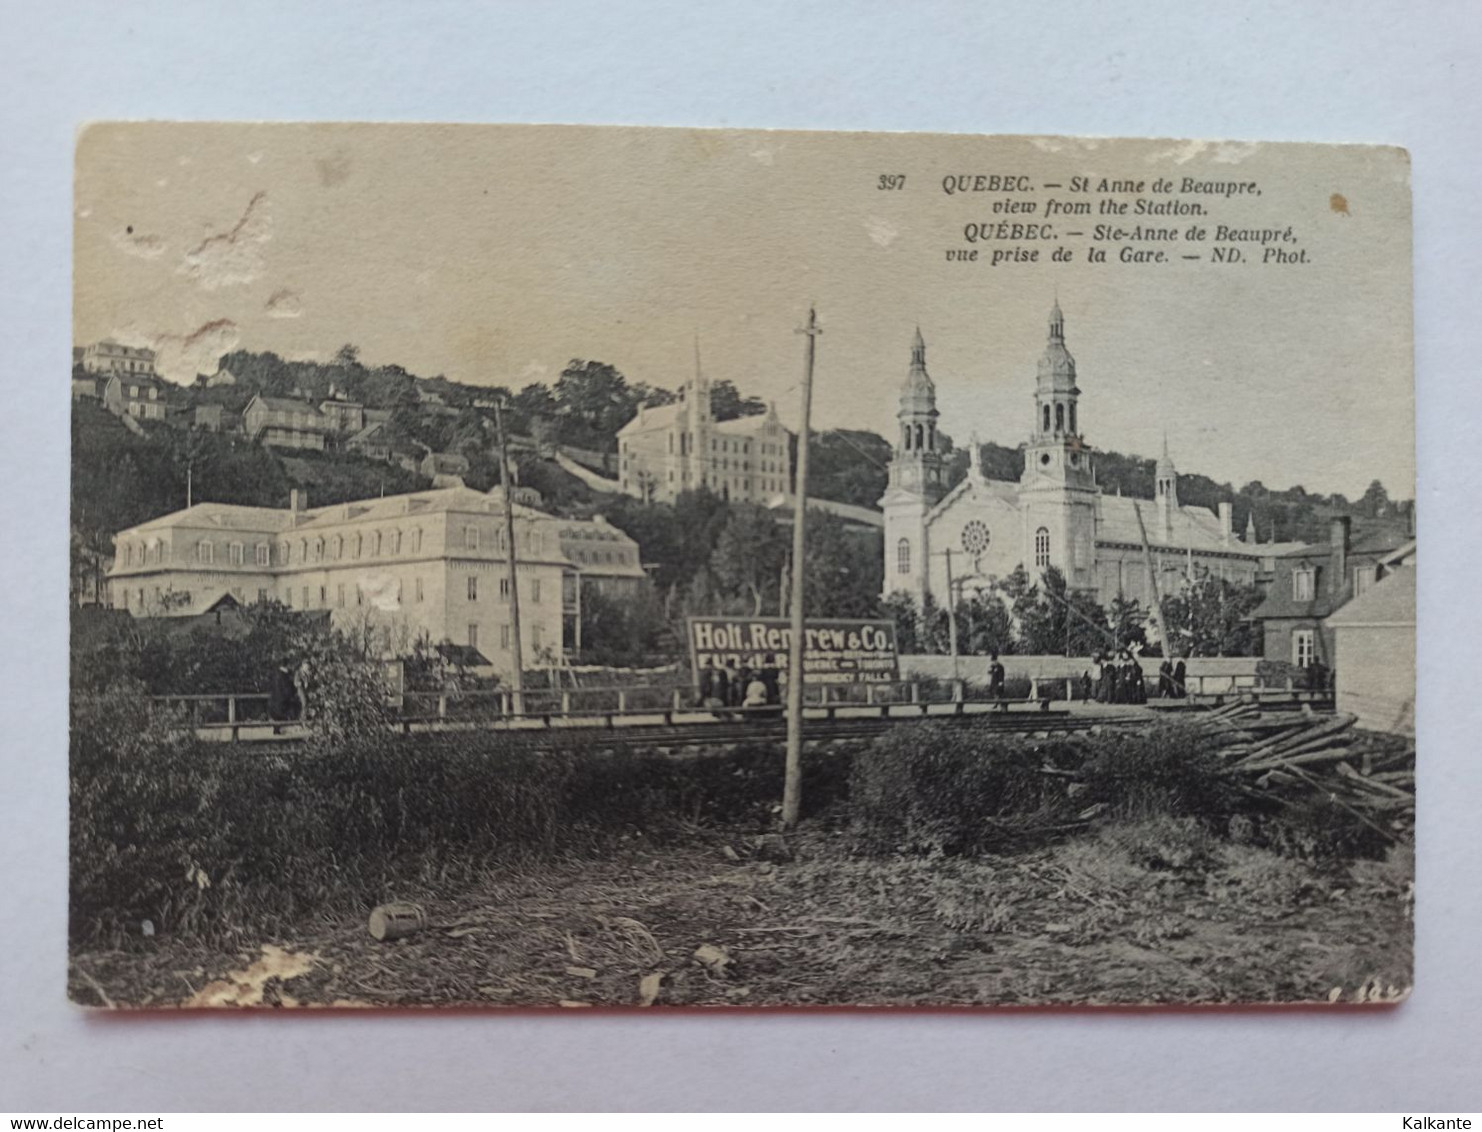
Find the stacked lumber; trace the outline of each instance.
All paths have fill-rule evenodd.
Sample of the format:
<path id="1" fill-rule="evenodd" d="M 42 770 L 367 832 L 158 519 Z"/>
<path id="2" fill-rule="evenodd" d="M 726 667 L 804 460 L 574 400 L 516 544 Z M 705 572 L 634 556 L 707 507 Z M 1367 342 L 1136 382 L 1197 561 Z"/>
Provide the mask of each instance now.
<path id="1" fill-rule="evenodd" d="M 1412 825 L 1415 807 L 1413 742 L 1355 730 L 1353 715 L 1264 716 L 1250 705 L 1231 705 L 1235 710 L 1205 716 L 1210 726 L 1226 735 L 1221 751 L 1229 774 L 1245 781 L 1249 789 L 1294 802 L 1296 794 L 1316 794 L 1349 811 L 1388 836 Z"/>

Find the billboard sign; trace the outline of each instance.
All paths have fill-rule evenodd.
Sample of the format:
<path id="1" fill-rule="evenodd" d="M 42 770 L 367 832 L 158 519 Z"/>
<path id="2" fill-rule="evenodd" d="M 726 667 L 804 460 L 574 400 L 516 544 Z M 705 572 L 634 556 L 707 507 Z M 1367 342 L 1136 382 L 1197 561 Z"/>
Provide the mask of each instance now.
<path id="1" fill-rule="evenodd" d="M 894 625 L 892 621 L 853 619 L 809 619 L 805 626 L 804 659 L 805 682 L 809 684 L 852 684 L 893 682 L 898 679 L 898 660 Z M 785 681 L 792 630 L 787 618 L 717 616 L 689 618 L 689 644 L 696 681 L 704 667 L 750 668 L 756 670 L 775 666 Z"/>

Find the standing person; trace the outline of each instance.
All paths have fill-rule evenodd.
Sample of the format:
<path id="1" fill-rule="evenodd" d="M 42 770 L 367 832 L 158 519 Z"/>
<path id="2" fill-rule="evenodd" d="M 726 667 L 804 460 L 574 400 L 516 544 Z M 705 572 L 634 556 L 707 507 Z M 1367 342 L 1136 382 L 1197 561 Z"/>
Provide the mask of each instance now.
<path id="1" fill-rule="evenodd" d="M 1169 699 L 1174 697 L 1173 674 L 1173 666 L 1171 660 L 1165 658 L 1159 666 L 1158 699 Z"/>
<path id="2" fill-rule="evenodd" d="M 1111 663 L 1111 659 L 1106 653 L 1097 657 L 1098 675 L 1097 701 L 1104 704 L 1113 702 L 1114 669 Z"/>
<path id="3" fill-rule="evenodd" d="M 295 670 L 293 681 L 298 700 L 299 714 L 300 719 L 307 719 L 308 695 L 308 690 L 310 682 L 310 667 L 306 657 Z"/>
<path id="4" fill-rule="evenodd" d="M 707 658 L 699 673 L 698 692 L 698 706 L 707 706 L 714 697 L 715 670 L 712 659 Z"/>
<path id="5" fill-rule="evenodd" d="M 1123 671 L 1123 679 L 1126 686 L 1125 702 L 1132 704 L 1145 704 L 1147 700 L 1145 681 L 1141 667 L 1136 657 L 1129 652 L 1127 661 Z"/>
<path id="6" fill-rule="evenodd" d="M 713 684 L 713 695 L 715 706 L 724 707 L 729 704 L 731 688 L 731 671 L 726 661 L 722 660 L 716 671 Z"/>
<path id="7" fill-rule="evenodd" d="M 997 652 L 993 652 L 990 657 L 988 694 L 990 699 L 997 700 L 1003 700 L 1005 693 L 1006 671 L 999 659 Z"/>
<path id="8" fill-rule="evenodd" d="M 1172 678 L 1175 698 L 1183 698 L 1187 695 L 1186 672 L 1186 667 L 1184 659 L 1179 657 L 1174 665 Z"/>
<path id="9" fill-rule="evenodd" d="M 300 715 L 300 710 L 292 673 L 286 665 L 277 665 L 272 672 L 269 699 L 269 716 L 275 721 L 284 721 L 296 718 Z"/>
<path id="10" fill-rule="evenodd" d="M 732 706 L 742 706 L 748 696 L 753 677 L 753 671 L 748 664 L 742 664 L 732 684 Z"/>
<path id="11" fill-rule="evenodd" d="M 771 705 L 780 704 L 779 673 L 775 655 L 771 653 L 766 653 L 763 659 L 763 666 L 760 673 L 761 679 L 767 690 L 767 703 Z"/>

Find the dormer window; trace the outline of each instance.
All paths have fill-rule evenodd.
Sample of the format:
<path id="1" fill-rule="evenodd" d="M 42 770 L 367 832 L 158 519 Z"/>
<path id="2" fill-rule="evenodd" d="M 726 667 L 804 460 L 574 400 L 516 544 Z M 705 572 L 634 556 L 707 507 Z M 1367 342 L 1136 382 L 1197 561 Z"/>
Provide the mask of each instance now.
<path id="1" fill-rule="evenodd" d="M 1315 591 L 1315 570 L 1308 565 L 1295 569 L 1292 576 L 1293 598 L 1297 601 L 1312 601 Z"/>

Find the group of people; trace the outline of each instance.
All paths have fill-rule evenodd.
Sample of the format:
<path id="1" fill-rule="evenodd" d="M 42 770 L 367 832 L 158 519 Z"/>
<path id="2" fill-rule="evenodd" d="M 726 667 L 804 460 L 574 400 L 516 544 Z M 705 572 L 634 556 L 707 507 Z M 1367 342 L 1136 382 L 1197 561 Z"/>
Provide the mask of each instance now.
<path id="1" fill-rule="evenodd" d="M 744 664 L 734 668 L 723 659 L 718 665 L 708 658 L 699 672 L 698 698 L 700 706 L 710 708 L 762 708 L 780 705 L 780 675 L 774 654 L 768 653 L 763 657 L 761 667 L 756 670 Z"/>
<path id="2" fill-rule="evenodd" d="M 1087 673 L 1083 681 L 1090 685 L 1095 700 L 1102 703 L 1129 704 L 1145 704 L 1149 698 L 1147 683 L 1141 665 L 1130 650 L 1123 649 L 1116 656 L 1100 654 L 1093 658 L 1096 673 Z M 1186 665 L 1182 658 L 1175 660 L 1165 658 L 1160 665 L 1155 696 L 1162 699 L 1183 698 L 1186 694 Z"/>

